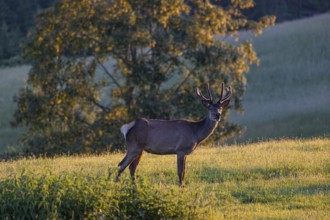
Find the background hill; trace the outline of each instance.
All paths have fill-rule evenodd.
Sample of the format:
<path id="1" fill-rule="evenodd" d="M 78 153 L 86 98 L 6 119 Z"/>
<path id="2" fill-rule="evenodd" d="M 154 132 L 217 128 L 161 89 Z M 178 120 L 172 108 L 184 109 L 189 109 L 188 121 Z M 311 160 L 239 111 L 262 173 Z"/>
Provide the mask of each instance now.
<path id="1" fill-rule="evenodd" d="M 247 127 L 247 129 L 242 140 L 279 137 L 304 137 L 330 135 L 330 40 L 330 31 L 329 27 L 330 17 L 330 13 L 319 16 L 280 24 L 265 30 L 264 34 L 256 38 L 252 38 L 259 58 L 261 62 L 260 67 L 253 67 L 247 76 L 248 80 L 248 86 L 243 105 L 246 111 L 241 115 L 234 115 L 232 120 Z M 246 34 L 243 38 L 248 39 L 252 37 Z"/>
<path id="2" fill-rule="evenodd" d="M 19 67 L 3 68 L 0 69 L 0 130 L 0 153 L 7 151 L 13 151 L 17 148 L 18 144 L 18 140 L 21 134 L 22 129 L 15 129 L 11 128 L 10 123 L 13 117 L 13 114 L 16 108 L 16 106 L 13 100 L 13 96 L 18 93 L 19 89 L 24 85 L 24 82 L 27 77 L 27 74 L 30 68 L 29 66 L 17 66 Z"/>
<path id="3" fill-rule="evenodd" d="M 255 38 L 247 34 L 242 34 L 243 39 L 253 39 L 256 50 L 261 62 L 260 67 L 253 67 L 248 75 L 248 87 L 244 102 L 245 112 L 240 115 L 234 114 L 231 120 L 244 126 L 246 130 L 241 139 L 234 139 L 238 141 L 255 140 L 262 138 L 296 137 L 329 136 L 330 132 L 330 47 L 329 41 L 330 37 L 330 13 L 314 17 L 280 24 L 266 30 L 263 35 Z M 13 129 L 9 125 L 15 106 L 11 99 L 23 84 L 29 69 L 28 66 L 5 68 L 0 69 L 0 152 L 13 150 L 12 146 L 16 146 L 21 130 Z"/>

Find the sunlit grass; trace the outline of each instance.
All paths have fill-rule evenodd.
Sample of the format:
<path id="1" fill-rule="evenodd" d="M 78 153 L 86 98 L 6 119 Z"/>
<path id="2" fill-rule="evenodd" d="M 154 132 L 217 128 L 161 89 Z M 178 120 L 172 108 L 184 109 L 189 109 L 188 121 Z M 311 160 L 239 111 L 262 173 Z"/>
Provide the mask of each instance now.
<path id="1" fill-rule="evenodd" d="M 315 138 L 307 140 L 274 140 L 251 144 L 219 147 L 200 146 L 193 154 L 188 156 L 186 168 L 186 184 L 184 192 L 188 200 L 196 205 L 201 218 L 210 219 L 236 218 L 253 219 L 326 219 L 330 217 L 330 139 Z M 102 177 L 106 179 L 110 170 L 110 180 L 103 180 L 112 184 L 116 174 L 116 166 L 125 155 L 121 153 L 111 155 L 93 156 L 62 156 L 54 158 L 32 158 L 0 163 L 0 181 L 17 178 L 23 175 L 31 175 L 35 178 L 45 176 L 57 179 L 65 175 L 79 178 Z M 144 182 L 154 190 L 175 196 L 180 195 L 178 186 L 175 155 L 161 156 L 144 153 L 137 171 L 138 185 Z M 130 183 L 129 173 L 127 169 L 123 174 L 121 183 Z"/>

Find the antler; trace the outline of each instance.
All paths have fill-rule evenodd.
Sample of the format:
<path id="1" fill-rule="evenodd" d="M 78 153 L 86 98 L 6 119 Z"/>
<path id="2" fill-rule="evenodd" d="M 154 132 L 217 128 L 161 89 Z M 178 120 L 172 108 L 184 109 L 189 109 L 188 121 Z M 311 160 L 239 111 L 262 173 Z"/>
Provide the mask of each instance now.
<path id="1" fill-rule="evenodd" d="M 230 98 L 232 91 L 231 93 L 231 88 L 230 86 L 226 87 L 226 93 L 224 98 L 223 99 L 224 84 L 223 82 L 221 85 L 221 94 L 218 102 L 216 103 L 219 104 L 220 104 L 229 99 L 230 99 Z"/>
<path id="2" fill-rule="evenodd" d="M 225 88 L 226 92 L 225 96 L 223 98 L 224 88 L 224 83 L 222 83 L 221 86 L 221 94 L 219 99 L 217 103 L 217 104 L 221 104 L 229 99 L 232 93 L 231 91 L 231 87 L 229 86 Z M 206 98 L 201 92 L 199 88 L 196 88 L 196 93 L 199 98 L 204 101 L 212 102 L 213 104 L 213 99 L 212 94 L 208 83 L 207 87 L 207 91 L 209 98 Z"/>
<path id="3" fill-rule="evenodd" d="M 222 81 L 221 86 L 221 92 L 220 97 L 218 102 L 219 104 L 220 100 L 222 100 L 223 92 L 224 83 Z"/>
<path id="4" fill-rule="evenodd" d="M 208 83 L 207 90 L 207 91 L 209 98 L 206 98 L 201 92 L 199 88 L 196 88 L 196 92 L 197 96 L 201 98 L 201 99 L 206 101 L 213 102 L 213 99 L 212 94 L 210 90 L 209 84 Z"/>
<path id="5" fill-rule="evenodd" d="M 209 84 L 207 84 L 207 88 L 208 96 L 209 96 L 211 101 L 213 101 L 213 99 L 212 94 L 210 89 Z"/>

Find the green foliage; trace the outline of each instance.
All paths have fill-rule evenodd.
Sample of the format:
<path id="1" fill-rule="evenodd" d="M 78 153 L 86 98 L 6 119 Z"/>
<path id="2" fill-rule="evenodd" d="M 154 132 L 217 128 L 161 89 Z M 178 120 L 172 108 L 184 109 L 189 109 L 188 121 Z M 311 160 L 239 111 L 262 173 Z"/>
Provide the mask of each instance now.
<path id="1" fill-rule="evenodd" d="M 0 48 L 0 60 L 8 59 L 5 64 L 9 64 L 9 65 L 15 62 L 15 55 L 20 53 L 20 49 L 21 48 L 17 47 L 17 43 L 21 37 L 19 32 L 15 30 L 10 30 L 5 22 L 1 22 L 3 23 L 0 23 L 0 43 L 1 41 Z M 3 61 L 0 63 L 4 63 Z"/>
<path id="2" fill-rule="evenodd" d="M 238 0 L 225 8 L 219 7 L 208 1 L 190 1 L 189 5 L 182 0 L 164 1 L 100 1 L 78 0 L 74 1 L 62 1 L 38 16 L 36 30 L 26 49 L 26 55 L 33 65 L 28 77 L 28 86 L 20 91 L 15 100 L 18 105 L 13 126 L 26 125 L 29 129 L 24 139 L 29 151 L 34 153 L 85 152 L 96 152 L 104 150 L 107 146 L 113 150 L 121 147 L 120 125 L 137 117 L 147 117 L 168 119 L 185 117 L 192 118 L 202 117 L 205 110 L 194 100 L 194 88 L 209 83 L 214 91 L 219 91 L 219 86 L 222 81 L 234 88 L 234 108 L 239 111 L 246 84 L 244 73 L 248 72 L 250 65 L 258 61 L 251 42 L 236 44 L 229 44 L 223 39 L 229 35 L 237 35 L 238 30 L 245 29 L 260 33 L 263 27 L 274 24 L 274 17 L 264 17 L 258 22 L 248 20 L 241 11 L 254 5 L 249 2 Z M 214 138 L 222 138 L 239 131 L 239 127 L 225 120 L 222 124 L 222 129 L 217 130 Z M 106 62 L 113 59 L 113 68 L 108 68 Z M 174 83 L 169 87 L 165 87 L 170 81 Z M 104 96 L 101 91 L 107 91 Z"/>
<path id="3" fill-rule="evenodd" d="M 21 175 L 9 178 L 2 179 L 0 182 L 0 215 L 1 219 L 20 219 L 24 218 L 39 219 L 115 219 L 159 219 L 166 218 L 177 219 L 182 218 L 187 219 L 198 217 L 197 208 L 195 204 L 187 197 L 183 195 L 180 196 L 178 190 L 167 190 L 163 191 L 154 189 L 143 181 L 136 186 L 126 182 L 120 184 L 100 176 L 64 175 L 57 176 L 53 175 L 47 175 L 37 176 L 22 173 Z"/>

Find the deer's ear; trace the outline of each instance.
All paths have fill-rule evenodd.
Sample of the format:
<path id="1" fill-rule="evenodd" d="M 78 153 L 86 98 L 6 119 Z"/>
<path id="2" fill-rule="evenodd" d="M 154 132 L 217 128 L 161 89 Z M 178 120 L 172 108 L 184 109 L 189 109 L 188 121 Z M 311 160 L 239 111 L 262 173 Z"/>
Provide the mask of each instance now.
<path id="1" fill-rule="evenodd" d="M 225 108 L 229 105 L 230 101 L 230 99 L 226 100 L 225 101 L 221 103 L 221 107 Z"/>
<path id="2" fill-rule="evenodd" d="M 209 101 L 205 100 L 201 100 L 202 103 L 204 107 L 207 107 L 205 108 L 209 109 L 211 104 Z"/>

